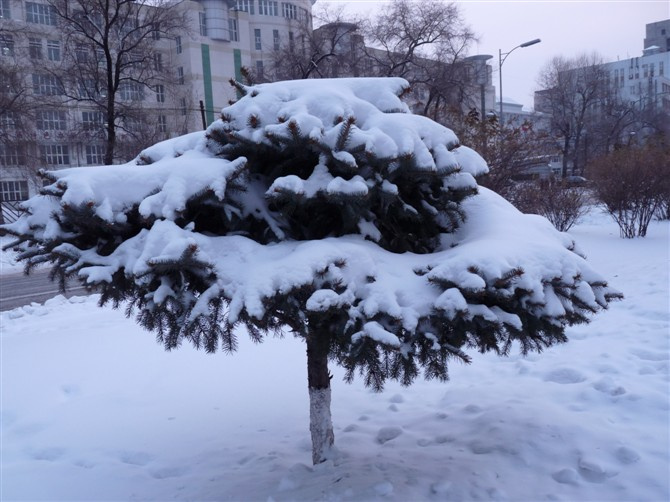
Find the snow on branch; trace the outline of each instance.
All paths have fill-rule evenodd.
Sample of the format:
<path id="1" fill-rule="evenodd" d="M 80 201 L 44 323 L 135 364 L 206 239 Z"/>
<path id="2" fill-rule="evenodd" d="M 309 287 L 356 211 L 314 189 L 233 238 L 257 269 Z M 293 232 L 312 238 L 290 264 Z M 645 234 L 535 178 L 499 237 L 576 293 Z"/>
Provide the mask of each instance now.
<path id="1" fill-rule="evenodd" d="M 76 274 L 81 281 L 101 288 L 103 301 L 128 304 L 142 325 L 157 332 L 167 349 L 177 347 L 183 338 L 207 350 L 235 350 L 234 327 L 243 323 L 258 341 L 267 332 L 290 328 L 297 336 L 330 336 L 331 356 L 347 369 L 349 377 L 359 370 L 370 384 L 378 388 L 389 377 L 409 384 L 422 366 L 427 377 L 447 379 L 447 359 L 470 361 L 463 348 L 506 354 L 516 341 L 524 353 L 565 341 L 564 326 L 581 322 L 619 296 L 576 251 L 575 243 L 540 217 L 522 214 L 494 192 L 478 187 L 474 178 L 488 169 L 478 153 L 460 145 L 452 130 L 411 113 L 398 96 L 408 87 L 405 80 L 394 78 L 295 81 L 244 87 L 245 95 L 226 109 L 208 131 L 169 140 L 143 151 L 135 162 L 118 166 L 67 169 L 47 173 L 52 185 L 26 203 L 27 215 L 3 228 L 18 237 L 24 258 L 33 262 L 51 260 L 60 276 Z"/>

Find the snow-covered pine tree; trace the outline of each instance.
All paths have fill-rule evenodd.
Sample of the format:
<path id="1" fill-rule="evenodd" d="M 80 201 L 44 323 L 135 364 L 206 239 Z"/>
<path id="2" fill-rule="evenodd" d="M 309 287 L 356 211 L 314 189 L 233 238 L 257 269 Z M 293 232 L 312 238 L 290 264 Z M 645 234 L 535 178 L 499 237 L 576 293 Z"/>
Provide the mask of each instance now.
<path id="1" fill-rule="evenodd" d="M 259 342 L 268 333 L 289 331 L 306 342 L 314 463 L 327 459 L 333 440 L 328 362 L 344 366 L 349 381 L 360 373 L 367 385 L 379 390 L 390 377 L 408 385 L 422 372 L 425 378 L 447 380 L 449 359 L 468 362 L 467 348 L 507 355 L 515 341 L 523 354 L 566 341 L 564 326 L 581 322 L 619 295 L 583 260 L 569 236 L 558 232 L 543 218 L 522 214 L 497 195 L 476 185 L 475 176 L 486 171 L 485 163 L 474 151 L 460 145 L 452 131 L 423 117 L 410 114 L 399 97 L 409 88 L 403 79 L 344 79 L 284 82 L 246 87 L 236 83 L 242 95 L 209 130 L 160 143 L 144 151 L 135 162 L 120 166 L 77 168 L 43 173 L 51 183 L 25 205 L 29 213 L 4 229 L 17 236 L 27 267 L 51 261 L 55 278 L 74 276 L 101 291 L 101 304 L 125 305 L 143 327 L 153 331 L 167 350 L 187 340 L 208 352 L 235 350 L 239 325 Z"/>

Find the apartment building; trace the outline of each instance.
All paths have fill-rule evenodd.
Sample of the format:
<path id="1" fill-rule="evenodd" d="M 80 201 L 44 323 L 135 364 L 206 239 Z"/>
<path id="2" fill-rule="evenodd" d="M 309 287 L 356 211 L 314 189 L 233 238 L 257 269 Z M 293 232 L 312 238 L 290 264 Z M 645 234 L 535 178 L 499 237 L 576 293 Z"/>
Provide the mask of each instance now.
<path id="1" fill-rule="evenodd" d="M 617 96 L 624 102 L 631 103 L 641 108 L 650 107 L 670 111 L 670 51 L 664 37 L 670 37 L 670 19 L 645 25 L 647 36 L 644 40 L 644 47 L 640 56 L 604 63 L 599 67 L 602 72 L 602 76 L 610 89 L 616 92 Z M 551 112 L 547 107 L 548 90 L 542 90 L 535 93 L 535 109 L 544 112 Z M 655 44 L 661 43 L 663 47 Z"/>
<path id="2" fill-rule="evenodd" d="M 190 0 L 178 6 L 188 21 L 181 32 L 164 33 L 158 26 L 153 34 L 151 70 L 160 79 L 130 79 L 122 84 L 117 95 L 118 104 L 123 110 L 116 119 L 119 147 L 115 162 L 129 161 L 145 146 L 170 137 L 201 129 L 215 120 L 221 111 L 237 95 L 229 83 L 230 78 L 241 79 L 243 66 L 262 76 L 264 67 L 280 44 L 292 44 L 305 29 L 311 29 L 311 7 L 316 0 Z M 87 79 L 69 80 L 67 70 L 63 71 L 69 57 L 77 60 L 104 59 L 104 54 L 71 46 L 72 40 L 55 10 L 46 0 L 0 0 L 0 202 L 13 202 L 24 200 L 38 191 L 41 181 L 35 174 L 38 168 L 56 169 L 68 167 L 103 164 L 107 137 L 104 108 L 105 88 L 101 83 Z M 146 76 L 146 66 L 137 70 Z"/>
<path id="3" fill-rule="evenodd" d="M 273 60 L 273 56 L 282 46 L 300 43 L 299 38 L 312 29 L 312 6 L 317 0 L 191 0 L 184 5 L 192 19 L 192 25 L 199 27 L 189 36 L 178 37 L 174 42 L 173 60 L 178 73 L 190 90 L 190 99 L 180 104 L 181 110 L 197 108 L 203 103 L 205 124 L 208 125 L 218 117 L 220 110 L 237 97 L 235 89 L 228 83 L 231 78 L 243 81 L 242 68 L 246 68 L 261 78 Z M 183 112 L 189 116 L 188 130 L 196 130 L 203 127 L 201 115 Z"/>

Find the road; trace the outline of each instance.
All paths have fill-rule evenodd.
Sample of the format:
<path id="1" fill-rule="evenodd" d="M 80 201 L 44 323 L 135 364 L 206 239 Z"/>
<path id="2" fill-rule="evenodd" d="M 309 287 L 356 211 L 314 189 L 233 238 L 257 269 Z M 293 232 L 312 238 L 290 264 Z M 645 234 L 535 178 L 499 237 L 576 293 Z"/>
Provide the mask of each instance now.
<path id="1" fill-rule="evenodd" d="M 48 271 L 34 271 L 28 277 L 21 272 L 17 273 L 0 275 L 0 311 L 10 310 L 14 308 L 36 302 L 41 303 L 61 293 L 59 289 L 58 282 L 51 282 L 48 277 Z M 67 290 L 66 297 L 89 294 L 85 288 L 79 284 L 74 282 L 69 282 Z"/>

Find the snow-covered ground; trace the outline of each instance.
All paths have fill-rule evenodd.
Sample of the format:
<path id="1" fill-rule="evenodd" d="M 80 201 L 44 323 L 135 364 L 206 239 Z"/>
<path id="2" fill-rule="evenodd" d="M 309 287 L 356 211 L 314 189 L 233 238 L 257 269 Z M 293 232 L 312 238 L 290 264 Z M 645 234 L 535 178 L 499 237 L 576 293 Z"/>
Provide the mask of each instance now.
<path id="1" fill-rule="evenodd" d="M 96 298 L 58 299 L 0 314 L 2 371 L 2 500 L 300 500 L 358 500 L 669 501 L 670 356 L 668 222 L 653 222 L 646 239 L 622 240 L 610 218 L 595 211 L 571 232 L 594 264 L 626 297 L 586 325 L 568 329 L 569 343 L 529 357 L 477 355 L 470 366 L 453 365 L 449 384 L 419 381 L 409 389 L 391 383 L 381 395 L 365 389 L 359 378 L 351 386 L 342 382 L 342 372 L 333 368 L 333 410 L 339 459 L 311 467 L 304 346 L 290 337 L 255 345 L 241 335 L 239 353 L 208 355 L 185 346 L 168 354 L 120 311 L 95 306 Z M 2 272 L 13 271 L 10 254 L 2 255 Z"/>

